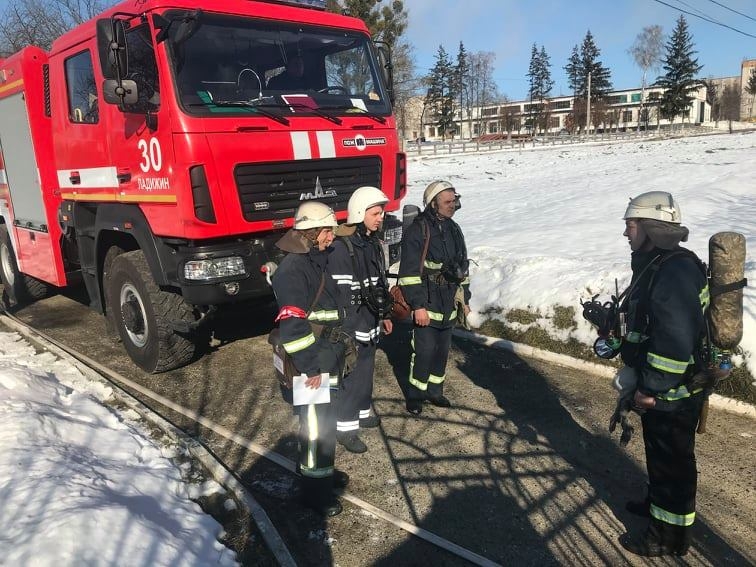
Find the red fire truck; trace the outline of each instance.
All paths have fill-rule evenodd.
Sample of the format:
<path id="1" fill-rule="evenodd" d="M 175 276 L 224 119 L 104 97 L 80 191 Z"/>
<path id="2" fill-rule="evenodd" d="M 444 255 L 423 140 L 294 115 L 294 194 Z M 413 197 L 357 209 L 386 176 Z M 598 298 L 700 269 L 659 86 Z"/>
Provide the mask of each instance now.
<path id="1" fill-rule="evenodd" d="M 218 306 L 271 294 L 265 271 L 281 259 L 274 245 L 302 200 L 316 199 L 332 206 L 340 219 L 346 218 L 346 204 L 353 190 L 366 184 L 380 187 L 390 199 L 386 209 L 396 211 L 406 190 L 405 157 L 399 150 L 391 104 L 390 60 L 385 50 L 374 45 L 362 20 L 324 11 L 319 1 L 281 2 L 239 0 L 128 0 L 55 40 L 49 52 L 30 46 L 0 62 L 0 273 L 8 302 L 18 304 L 44 296 L 50 286 L 64 287 L 83 282 L 92 308 L 104 314 L 136 365 L 149 372 L 165 371 L 190 361 Z M 388 215 L 386 241 L 395 247 L 401 235 L 401 221 Z"/>

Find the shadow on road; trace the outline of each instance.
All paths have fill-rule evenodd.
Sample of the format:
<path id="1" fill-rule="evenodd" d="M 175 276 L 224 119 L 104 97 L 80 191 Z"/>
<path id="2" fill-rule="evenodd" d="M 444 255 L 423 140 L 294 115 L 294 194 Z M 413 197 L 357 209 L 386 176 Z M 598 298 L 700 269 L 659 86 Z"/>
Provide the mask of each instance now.
<path id="1" fill-rule="evenodd" d="M 640 497 L 645 489 L 645 472 L 611 437 L 594 433 L 604 428 L 604 423 L 593 424 L 593 431 L 580 424 L 567 409 L 580 412 L 560 390 L 524 360 L 509 352 L 495 350 L 455 338 L 456 353 L 450 358 L 447 375 L 456 367 L 475 387 L 473 392 L 462 392 L 467 386 L 456 378 L 453 410 L 424 409 L 420 427 L 410 427 L 387 440 L 391 457 L 417 525 L 501 564 L 542 565 L 568 561 L 578 565 L 613 564 L 627 555 L 616 539 L 625 531 L 644 530 L 646 521 L 624 511 L 626 500 Z M 694 545 L 688 558 L 697 563 L 747 565 L 749 560 L 727 543 L 699 514 L 693 531 Z M 406 391 L 410 351 L 408 326 L 399 326 L 382 344 L 402 392 Z M 400 548 L 379 564 L 413 565 L 401 561 L 408 553 Z M 432 428 L 443 432 L 445 440 L 427 444 L 434 437 L 423 434 Z M 596 387 L 595 378 L 586 376 L 585 388 Z M 488 402 L 476 403 L 476 399 L 493 397 L 497 410 Z M 632 443 L 643 443 L 639 431 Z"/>

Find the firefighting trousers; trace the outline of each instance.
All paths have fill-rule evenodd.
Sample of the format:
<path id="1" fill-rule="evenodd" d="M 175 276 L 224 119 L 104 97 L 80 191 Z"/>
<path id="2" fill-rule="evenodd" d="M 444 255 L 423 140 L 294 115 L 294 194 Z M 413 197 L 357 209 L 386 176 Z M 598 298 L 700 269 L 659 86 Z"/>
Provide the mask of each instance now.
<path id="1" fill-rule="evenodd" d="M 330 503 L 333 498 L 333 472 L 334 474 L 336 420 L 334 404 L 330 403 L 305 405 L 298 408 L 300 421 L 299 442 L 298 469 L 302 476 L 302 498 L 305 505 L 315 508 L 319 508 Z"/>
<path id="2" fill-rule="evenodd" d="M 413 350 L 410 361 L 409 384 L 407 395 L 407 399 L 421 399 L 437 397 L 443 394 L 443 386 L 448 355 L 451 343 L 452 327 L 445 328 L 425 327 L 414 326 L 411 344 Z"/>
<path id="3" fill-rule="evenodd" d="M 650 511 L 653 518 L 666 523 L 679 526 L 690 526 L 695 520 L 695 501 L 697 485 L 697 472 L 695 454 L 695 432 L 705 396 L 699 394 L 679 401 L 679 408 L 671 411 L 647 410 L 642 417 L 643 433 L 649 482 Z"/>
<path id="4" fill-rule="evenodd" d="M 373 388 L 373 378 L 375 363 L 376 345 L 372 343 L 366 344 L 358 343 L 356 364 L 353 369 L 342 381 L 336 402 L 337 420 L 337 431 L 342 432 L 359 430 L 359 419 L 368 417 L 371 404 Z"/>

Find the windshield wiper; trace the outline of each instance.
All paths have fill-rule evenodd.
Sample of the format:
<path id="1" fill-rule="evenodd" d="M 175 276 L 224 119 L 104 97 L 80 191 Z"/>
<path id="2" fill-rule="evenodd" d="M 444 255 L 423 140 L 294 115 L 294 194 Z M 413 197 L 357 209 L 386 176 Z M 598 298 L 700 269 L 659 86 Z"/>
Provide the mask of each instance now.
<path id="1" fill-rule="evenodd" d="M 386 120 L 383 116 L 378 115 L 359 107 L 352 105 L 343 105 L 339 106 L 327 106 L 322 108 L 329 110 L 358 110 L 361 115 L 364 115 L 382 124 L 385 124 Z"/>
<path id="2" fill-rule="evenodd" d="M 283 125 L 289 125 L 289 120 L 282 116 L 264 109 L 263 106 L 277 108 L 280 106 L 267 104 L 263 105 L 257 105 L 249 101 L 213 101 L 198 103 L 192 103 L 191 106 L 215 106 L 221 108 L 229 108 L 233 107 L 253 109 L 257 113 L 273 120 Z"/>
<path id="3" fill-rule="evenodd" d="M 338 125 L 341 125 L 343 121 L 339 118 L 322 111 L 321 109 L 314 107 L 301 103 L 286 103 L 285 106 L 289 106 L 295 108 L 300 108 L 305 109 L 311 112 L 316 115 L 332 122 Z"/>

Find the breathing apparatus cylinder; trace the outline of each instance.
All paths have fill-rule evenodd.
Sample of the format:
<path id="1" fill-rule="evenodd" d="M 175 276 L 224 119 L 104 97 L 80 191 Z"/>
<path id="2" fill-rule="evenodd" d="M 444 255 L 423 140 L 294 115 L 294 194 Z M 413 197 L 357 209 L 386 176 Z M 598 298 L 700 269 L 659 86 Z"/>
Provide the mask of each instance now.
<path id="1" fill-rule="evenodd" d="M 744 274 L 746 251 L 745 236 L 736 232 L 721 232 L 713 235 L 709 241 L 709 260 L 711 301 L 708 313 L 712 344 L 721 351 L 732 352 L 740 343 L 743 333 L 743 288 L 745 284 Z M 728 355 L 721 363 L 730 364 Z"/>

